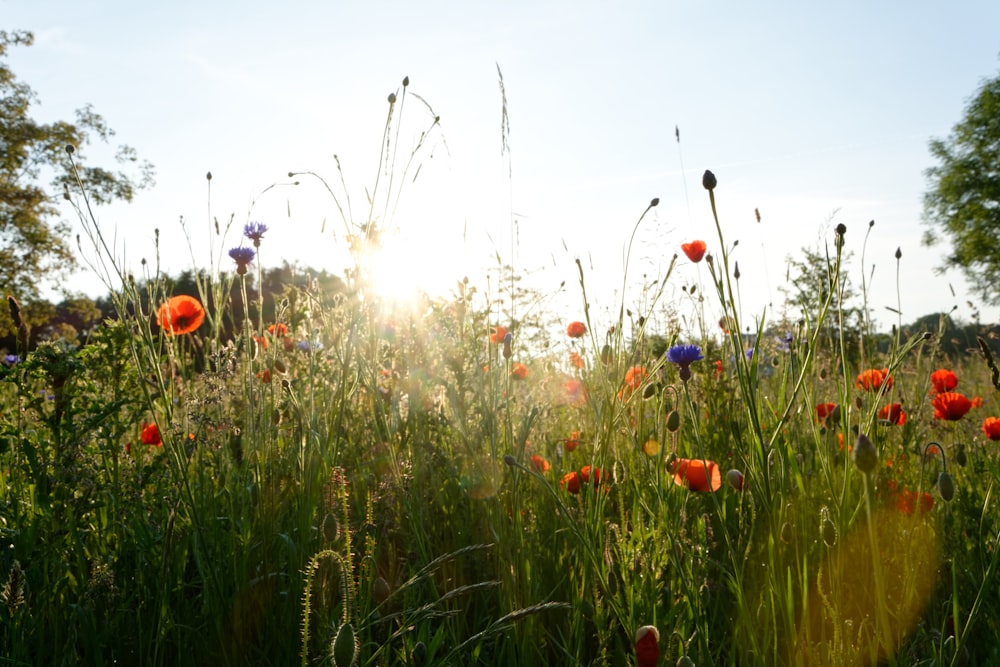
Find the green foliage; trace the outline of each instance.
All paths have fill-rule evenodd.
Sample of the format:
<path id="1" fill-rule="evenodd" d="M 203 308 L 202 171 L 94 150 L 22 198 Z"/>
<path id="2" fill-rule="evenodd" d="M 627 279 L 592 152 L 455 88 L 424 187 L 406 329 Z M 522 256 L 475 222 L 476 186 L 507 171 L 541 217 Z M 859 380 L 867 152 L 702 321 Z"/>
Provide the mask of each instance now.
<path id="1" fill-rule="evenodd" d="M 592 322 L 581 269 L 582 315 L 545 309 L 546 298 L 517 281 L 517 271 L 498 262 L 499 289 L 460 282 L 453 294 L 391 308 L 369 289 L 365 252 L 345 280 L 278 280 L 264 271 L 213 282 L 203 274 L 125 283 L 109 297 L 116 315 L 90 330 L 85 346 L 52 340 L 0 365 L 0 646 L 0 655 L 14 664 L 61 664 L 614 665 L 635 664 L 634 631 L 645 624 L 658 628 L 663 664 L 739 665 L 989 663 L 998 657 L 1000 520 L 994 499 L 1000 475 L 1000 454 L 979 419 L 1000 409 L 990 378 L 991 363 L 961 352 L 948 361 L 965 393 L 985 399 L 958 422 L 936 419 L 929 395 L 932 371 L 946 363 L 939 341 L 922 330 L 897 335 L 856 363 L 845 337 L 828 335 L 823 323 L 845 317 L 835 289 L 802 285 L 808 321 L 792 328 L 760 322 L 748 357 L 725 252 L 707 265 L 728 330 L 725 338 L 633 316 L 620 304 L 618 321 Z M 187 335 L 168 335 L 153 324 L 160 303 L 181 290 L 205 300 L 206 324 Z M 828 286 L 839 286 L 847 239 L 841 227 L 820 273 Z M 664 360 L 663 349 L 678 342 L 697 345 L 708 356 L 685 367 Z M 378 250 L 373 222 L 350 226 L 370 252 Z M 878 390 L 855 379 L 869 368 L 886 370 Z M 861 437 L 870 454 L 862 472 L 849 454 Z M 567 339 L 565 323 L 586 320 L 588 335 Z M 882 416 L 895 403 L 908 414 L 905 421 Z M 726 186 L 711 178 L 710 206 Z M 645 312 L 658 312 L 655 292 Z M 90 313 L 85 302 L 66 311 Z"/>
<path id="2" fill-rule="evenodd" d="M 924 216 L 927 227 L 923 239 L 926 246 L 945 241 L 950 245 L 943 268 L 953 266 L 961 268 L 987 301 L 992 304 L 1000 303 L 1000 249 L 995 242 L 1000 229 L 1000 110 L 1000 74 L 984 82 L 968 101 L 963 117 L 946 140 L 935 139 L 930 142 L 930 152 L 939 163 L 925 171 L 930 185 L 924 197 Z"/>
<path id="3" fill-rule="evenodd" d="M 85 165 L 82 150 L 92 142 L 108 143 L 115 133 L 89 105 L 77 110 L 75 122 L 39 123 L 31 118 L 31 107 L 37 98 L 29 85 L 18 81 L 3 59 L 10 47 L 32 45 L 32 33 L 0 31 L 0 292 L 14 295 L 27 305 L 38 297 L 40 284 L 47 280 L 55 283 L 77 265 L 69 238 L 70 226 L 64 221 L 56 220 L 59 214 L 58 202 L 69 188 L 85 187 L 93 205 L 100 205 L 115 201 L 131 201 L 137 191 L 153 184 L 153 170 L 149 162 L 140 162 L 134 149 L 125 145 L 118 147 L 115 159 L 121 171 Z M 8 329 L 11 321 L 5 311 L 0 313 L 0 331 Z M 66 147 L 74 147 L 77 167 L 73 166 Z M 29 325 L 41 321 L 28 308 Z"/>

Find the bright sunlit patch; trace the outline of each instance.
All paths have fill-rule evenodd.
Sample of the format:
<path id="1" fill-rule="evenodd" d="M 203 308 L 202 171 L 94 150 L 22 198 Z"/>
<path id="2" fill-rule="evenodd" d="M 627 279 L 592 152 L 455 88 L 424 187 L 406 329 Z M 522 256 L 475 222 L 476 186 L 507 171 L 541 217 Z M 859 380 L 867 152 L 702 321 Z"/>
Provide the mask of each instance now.
<path id="1" fill-rule="evenodd" d="M 449 296 L 463 276 L 464 260 L 461 250 L 453 247 L 453 239 L 437 237 L 432 234 L 398 233 L 382 237 L 380 245 L 372 250 L 368 261 L 370 292 L 388 306 L 397 307 L 411 307 L 418 304 L 423 295 L 435 298 Z"/>

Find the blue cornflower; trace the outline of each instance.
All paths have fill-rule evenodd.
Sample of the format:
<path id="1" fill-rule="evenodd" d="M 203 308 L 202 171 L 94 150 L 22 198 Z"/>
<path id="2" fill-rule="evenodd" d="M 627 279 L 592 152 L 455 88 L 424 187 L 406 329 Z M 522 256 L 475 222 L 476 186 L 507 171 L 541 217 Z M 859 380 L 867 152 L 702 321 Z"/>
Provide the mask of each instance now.
<path id="1" fill-rule="evenodd" d="M 254 247 L 259 247 L 264 233 L 268 231 L 268 227 L 264 223 L 256 222 L 248 222 L 244 228 L 244 236 L 254 242 L 253 243 Z"/>
<path id="2" fill-rule="evenodd" d="M 3 359 L 3 363 L 8 366 L 12 366 L 16 364 L 20 361 L 20 357 L 15 354 L 7 354 Z"/>
<path id="3" fill-rule="evenodd" d="M 700 349 L 697 345 L 676 345 L 671 347 L 667 350 L 666 357 L 667 361 L 678 365 L 680 379 L 685 382 L 691 378 L 690 364 L 704 359 Z"/>
<path id="4" fill-rule="evenodd" d="M 247 270 L 247 265 L 252 262 L 255 256 L 255 252 L 253 249 L 246 247 L 238 247 L 230 250 L 228 255 L 237 263 L 237 274 L 242 276 L 246 274 Z"/>

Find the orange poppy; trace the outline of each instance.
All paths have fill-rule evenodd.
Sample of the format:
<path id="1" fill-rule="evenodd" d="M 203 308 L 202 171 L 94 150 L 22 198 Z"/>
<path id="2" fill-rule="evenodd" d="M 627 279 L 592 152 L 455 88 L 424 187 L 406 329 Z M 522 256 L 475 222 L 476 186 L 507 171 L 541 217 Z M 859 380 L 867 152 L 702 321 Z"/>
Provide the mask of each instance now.
<path id="1" fill-rule="evenodd" d="M 570 352 L 569 357 L 569 362 L 574 368 L 581 369 L 585 366 L 584 358 L 579 353 L 575 352 Z"/>
<path id="2" fill-rule="evenodd" d="M 584 323 L 578 321 L 574 321 L 569 324 L 567 328 L 567 335 L 571 338 L 581 338 L 587 333 L 587 329 Z"/>
<path id="3" fill-rule="evenodd" d="M 720 470 L 715 462 L 696 459 L 677 459 L 673 464 L 671 472 L 674 476 L 675 484 L 688 487 L 691 491 L 702 492 L 713 492 L 719 489 L 722 483 Z"/>
<path id="4" fill-rule="evenodd" d="M 505 337 L 508 332 L 508 328 L 498 325 L 492 331 L 489 336 L 490 342 L 494 344 L 503 344 Z"/>
<path id="5" fill-rule="evenodd" d="M 560 481 L 560 487 L 564 488 L 574 494 L 579 493 L 581 480 L 579 475 L 577 472 L 573 471 L 564 475 Z"/>
<path id="6" fill-rule="evenodd" d="M 528 375 L 528 367 L 521 363 L 515 363 L 512 367 L 510 372 L 511 376 L 514 380 L 521 380 L 525 379 Z"/>
<path id="7" fill-rule="evenodd" d="M 826 403 L 821 403 L 816 405 L 815 408 L 818 422 L 824 425 L 828 425 L 828 422 L 832 419 L 837 408 L 837 404 L 830 402 Z"/>
<path id="8" fill-rule="evenodd" d="M 641 385 L 648 373 L 645 367 L 641 366 L 635 366 L 630 368 L 626 372 L 624 382 L 632 390 L 638 389 Z"/>
<path id="9" fill-rule="evenodd" d="M 550 463 L 543 457 L 539 455 L 532 455 L 530 459 L 533 466 L 538 472 L 543 473 L 550 471 Z"/>
<path id="10" fill-rule="evenodd" d="M 697 263 L 701 261 L 706 253 L 707 247 L 705 242 L 701 240 L 696 240 L 689 243 L 685 243 L 681 245 L 681 248 L 690 261 Z"/>
<path id="11" fill-rule="evenodd" d="M 588 465 L 581 468 L 579 474 L 580 478 L 583 483 L 590 483 L 592 480 L 595 487 L 599 485 L 601 481 L 601 471 L 599 468 Z"/>
<path id="12" fill-rule="evenodd" d="M 570 438 L 565 440 L 563 444 L 566 452 L 572 452 L 578 447 L 579 443 L 579 431 L 573 431 Z"/>
<path id="13" fill-rule="evenodd" d="M 866 391 L 877 392 L 885 385 L 886 390 L 892 389 L 893 379 L 889 374 L 887 369 L 880 370 L 876 369 L 871 369 L 863 372 L 856 377 L 856 387 Z"/>
<path id="14" fill-rule="evenodd" d="M 272 335 L 277 338 L 282 338 L 288 335 L 288 328 L 286 324 L 282 323 L 275 323 L 268 326 L 267 331 Z"/>
<path id="15" fill-rule="evenodd" d="M 931 374 L 930 378 L 932 386 L 932 391 L 936 394 L 948 392 L 955 388 L 958 383 L 958 379 L 955 373 L 950 370 L 944 369 L 938 369 Z"/>
<path id="16" fill-rule="evenodd" d="M 1000 419 L 990 416 L 985 419 L 982 426 L 983 433 L 991 440 L 996 441 L 1000 440 Z"/>
<path id="17" fill-rule="evenodd" d="M 884 406 L 879 413 L 879 418 L 895 425 L 902 425 L 906 423 L 906 414 L 899 403 L 895 403 Z"/>
<path id="18" fill-rule="evenodd" d="M 166 335 L 177 335 L 191 333 L 200 327 L 205 317 L 205 311 L 201 303 L 194 297 L 187 295 L 178 295 L 173 297 L 159 307 L 158 316 L 158 323 Z"/>
<path id="19" fill-rule="evenodd" d="M 972 402 L 962 394 L 953 392 L 945 392 L 936 395 L 932 401 L 932 404 L 935 409 L 934 419 L 943 419 L 951 421 L 956 421 L 962 418 L 972 407 Z"/>
<path id="20" fill-rule="evenodd" d="M 148 424 L 144 423 L 141 430 L 140 437 L 141 442 L 145 444 L 160 447 L 162 443 L 158 428 L 155 423 Z"/>

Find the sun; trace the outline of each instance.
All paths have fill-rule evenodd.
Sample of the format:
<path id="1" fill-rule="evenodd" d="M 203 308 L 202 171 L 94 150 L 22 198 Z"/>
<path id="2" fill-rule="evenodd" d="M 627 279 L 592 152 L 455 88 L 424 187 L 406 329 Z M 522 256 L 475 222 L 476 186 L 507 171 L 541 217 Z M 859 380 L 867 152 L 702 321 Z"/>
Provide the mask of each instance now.
<path id="1" fill-rule="evenodd" d="M 462 280 L 466 263 L 462 250 L 445 238 L 434 238 L 428 234 L 397 233 L 382 237 L 379 247 L 373 250 L 368 260 L 369 287 L 371 292 L 386 305 L 394 307 L 412 307 L 418 305 L 424 297 L 436 298 L 447 297 Z"/>

